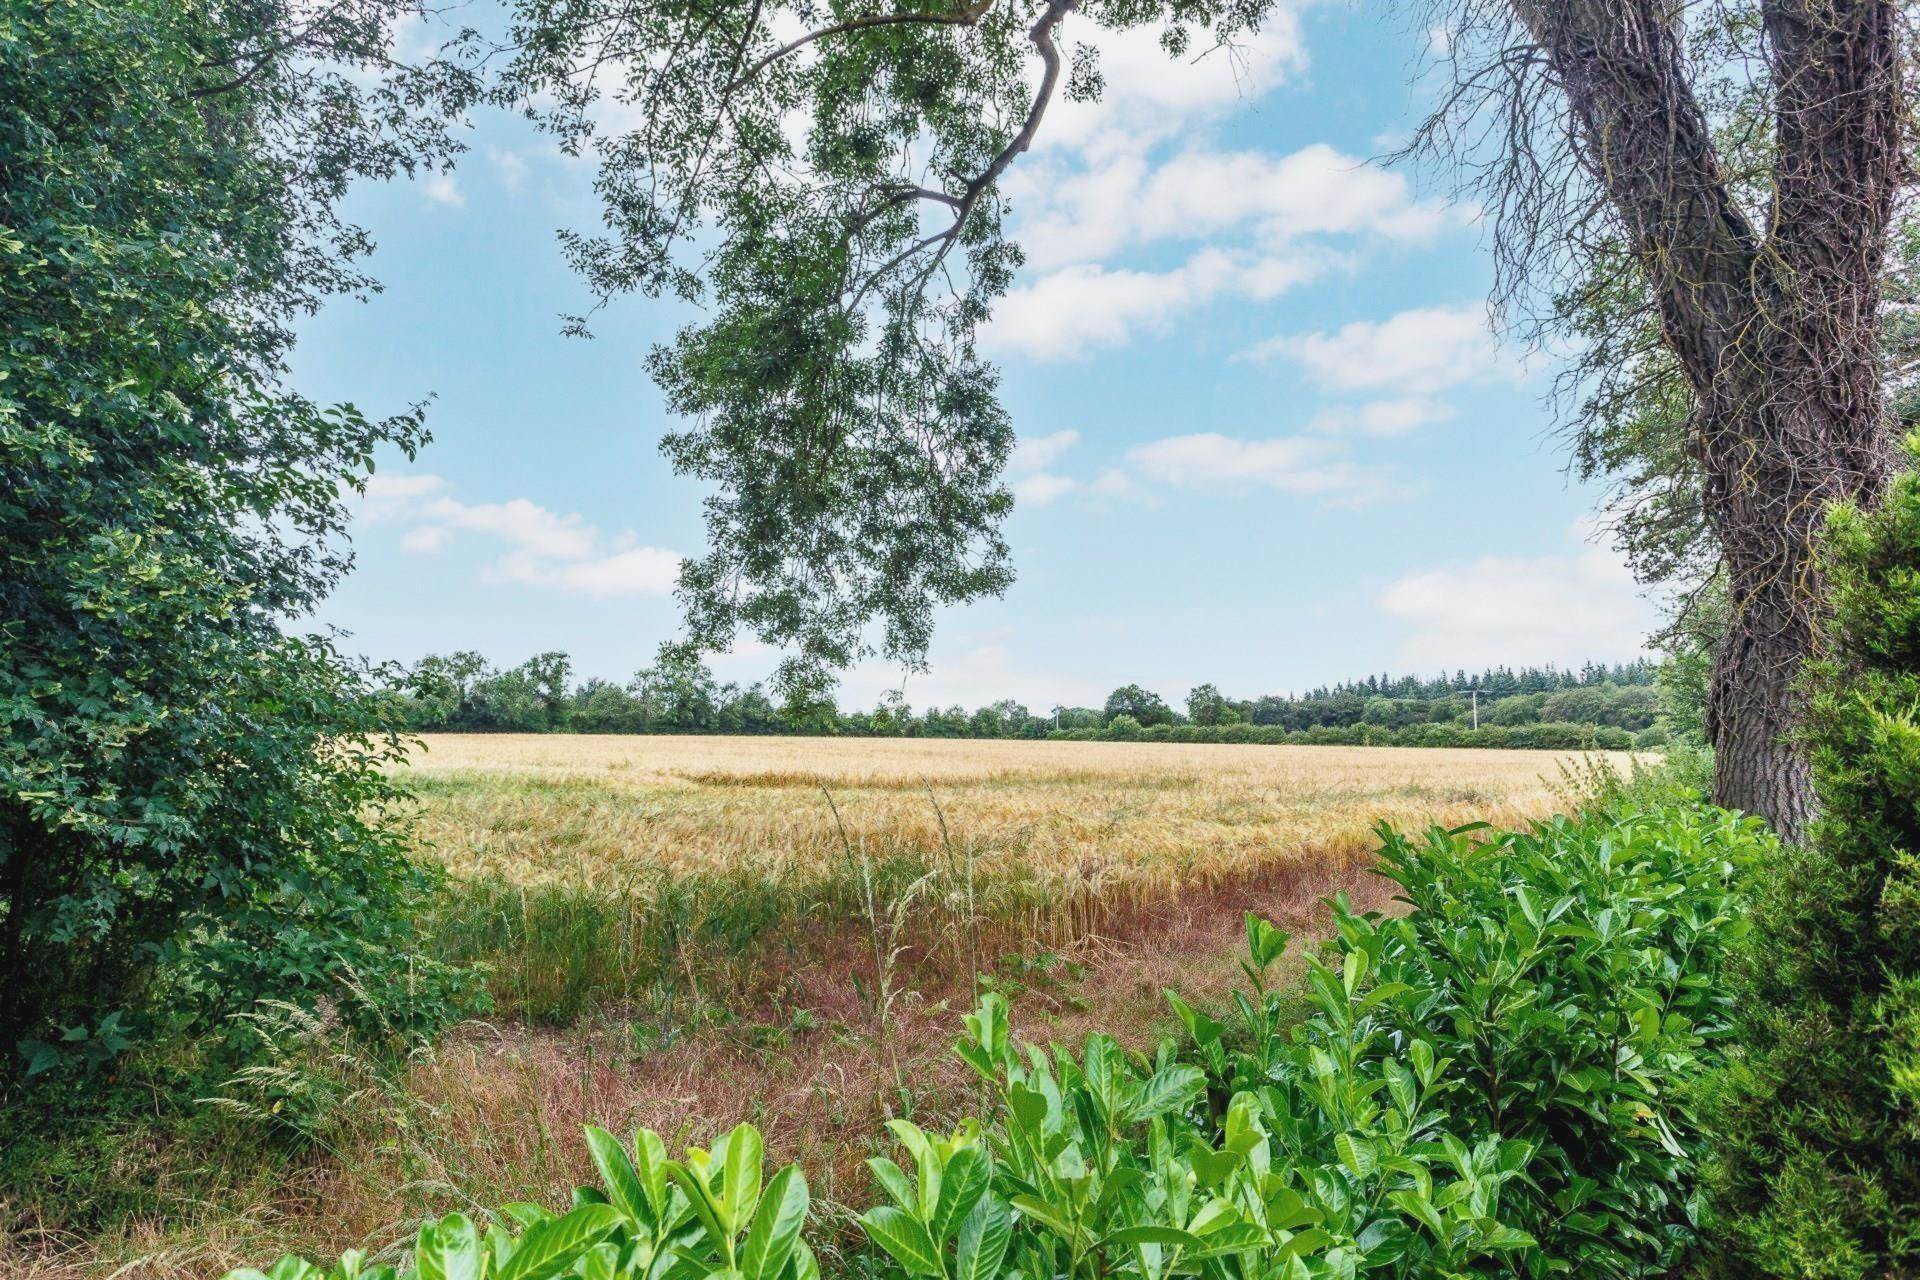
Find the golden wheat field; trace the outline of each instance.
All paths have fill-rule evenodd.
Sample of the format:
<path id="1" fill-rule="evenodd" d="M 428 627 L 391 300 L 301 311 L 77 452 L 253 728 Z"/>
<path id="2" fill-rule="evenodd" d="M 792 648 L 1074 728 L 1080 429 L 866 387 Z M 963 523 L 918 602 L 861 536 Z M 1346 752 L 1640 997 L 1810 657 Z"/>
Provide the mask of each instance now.
<path id="1" fill-rule="evenodd" d="M 984 878 L 1036 882 L 1101 897 L 1150 898 L 1231 879 L 1303 852 L 1357 851 L 1368 843 L 1371 823 L 1518 822 L 1551 811 L 1571 753 L 1462 749 L 753 737 L 528 735 L 430 735 L 413 757 L 410 780 L 422 794 L 422 840 L 456 876 L 491 875 L 527 885 L 590 882 L 608 885 L 665 874 L 825 875 L 846 862 L 849 852 L 942 865 L 963 859 Z"/>

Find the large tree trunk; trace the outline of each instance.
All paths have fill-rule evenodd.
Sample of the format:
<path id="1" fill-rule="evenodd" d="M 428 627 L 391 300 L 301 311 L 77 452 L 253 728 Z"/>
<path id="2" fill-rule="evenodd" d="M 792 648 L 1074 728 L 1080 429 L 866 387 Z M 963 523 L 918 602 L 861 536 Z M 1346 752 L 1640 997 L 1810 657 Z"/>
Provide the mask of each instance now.
<path id="1" fill-rule="evenodd" d="M 1707 512 L 1725 552 L 1734 621 L 1713 678 L 1707 731 L 1716 750 L 1716 800 L 1766 817 L 1787 839 L 1801 838 L 1815 809 L 1810 773 L 1794 741 L 1800 671 L 1816 644 L 1821 594 L 1813 548 L 1826 507 L 1835 500 L 1874 500 L 1884 483 L 1891 453 L 1877 358 L 1879 288 L 1893 194 L 1904 174 L 1896 10 L 1888 0 L 1769 0 L 1763 7 L 1775 108 L 1775 197 L 1762 232 L 1736 202 L 1689 78 L 1680 8 L 1665 0 L 1514 0 L 1516 13 L 1545 54 L 1568 101 L 1577 156 L 1611 204 L 1659 303 L 1663 335 L 1692 384 L 1696 448 L 1705 471 Z"/>

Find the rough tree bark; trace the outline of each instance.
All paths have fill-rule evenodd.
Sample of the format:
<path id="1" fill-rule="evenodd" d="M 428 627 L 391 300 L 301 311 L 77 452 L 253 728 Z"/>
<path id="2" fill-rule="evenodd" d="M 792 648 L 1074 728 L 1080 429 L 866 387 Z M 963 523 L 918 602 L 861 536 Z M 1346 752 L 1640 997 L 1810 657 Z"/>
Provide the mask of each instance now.
<path id="1" fill-rule="evenodd" d="M 1798 719 L 1797 673 L 1815 645 L 1820 591 L 1811 551 L 1825 508 L 1837 499 L 1873 502 L 1888 476 L 1892 455 L 1875 351 L 1880 280 L 1895 189 L 1904 176 L 1897 12 L 1887 0 L 1772 0 L 1762 7 L 1775 107 L 1774 207 L 1763 231 L 1743 213 L 1714 148 L 1710 123 L 1690 84 L 1679 7 L 1666 0 L 1515 0 L 1515 13 L 1541 51 L 1570 108 L 1575 155 L 1609 200 L 1654 290 L 1664 331 L 1694 393 L 1694 441 L 1706 478 L 1708 516 L 1725 554 L 1734 618 L 1711 687 L 1707 729 L 1716 751 L 1716 800 L 1763 816 L 1790 840 L 1803 836 L 1814 806 L 1808 765 L 1787 737 Z"/>

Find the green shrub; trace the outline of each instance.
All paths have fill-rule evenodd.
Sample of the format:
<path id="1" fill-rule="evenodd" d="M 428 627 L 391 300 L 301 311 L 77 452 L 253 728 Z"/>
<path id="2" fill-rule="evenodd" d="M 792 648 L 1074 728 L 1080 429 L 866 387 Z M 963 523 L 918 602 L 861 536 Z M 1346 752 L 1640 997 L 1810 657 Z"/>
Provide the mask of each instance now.
<path id="1" fill-rule="evenodd" d="M 313 25 L 292 75 L 275 6 L 179 4 L 161 0 L 79 0 L 7 6 L 0 20 L 0 308 L 9 329 L 0 349 L 0 853 L 0 1092 L 22 1077 L 98 1068 L 139 1045 L 223 1034 L 229 1016 L 267 998 L 330 1006 L 363 1026 L 429 1030 L 469 1007 L 470 983 L 413 956 L 408 920 L 432 879 L 410 864 L 388 768 L 406 755 L 392 710 L 326 637 L 297 635 L 346 568 L 347 499 L 388 447 L 411 457 L 425 437 L 417 411 L 382 420 L 308 400 L 282 384 L 295 317 L 360 284 L 352 263 L 365 237 L 333 217 L 333 204 L 358 176 L 383 177 L 451 153 L 431 106 L 440 88 L 381 94 L 333 61 L 341 53 L 356 75 L 400 13 L 369 5 Z"/>
<path id="2" fill-rule="evenodd" d="M 1727 1274 L 1814 1277 L 1908 1276 L 1920 1270 L 1920 724 L 1920 474 L 1899 475 L 1877 511 L 1838 509 L 1830 517 L 1823 555 L 1832 604 L 1827 656 L 1809 670 L 1809 712 L 1804 731 L 1824 812 L 1806 848 L 1790 851 L 1764 881 L 1755 905 L 1753 942 L 1739 970 L 1747 1058 L 1729 1075 L 1721 1100 L 1725 1141 L 1719 1193 Z"/>
<path id="3" fill-rule="evenodd" d="M 1382 866 L 1413 910 L 1392 920 L 1335 905 L 1336 936 L 1325 959 L 1307 958 L 1309 1017 L 1298 1023 L 1296 995 L 1268 985 L 1287 935 L 1249 916 L 1245 967 L 1252 989 L 1236 995 L 1232 1029 L 1169 993 L 1188 1038 L 1143 1057 L 1096 1033 L 1078 1054 L 1022 1046 L 1011 1037 L 1004 999 L 984 995 L 956 1049 L 981 1082 L 987 1112 L 940 1136 L 898 1119 L 888 1125 L 908 1159 L 868 1162 L 884 1201 L 858 1218 L 872 1248 L 861 1273 L 941 1280 L 1098 1280 L 1103 1277 L 1305 1280 L 1309 1277 L 1447 1277 L 1486 1272 L 1638 1277 L 1669 1267 L 1693 1239 L 1692 1197 L 1702 1136 L 1690 1101 L 1696 1081 L 1721 1063 L 1729 1023 L 1720 965 L 1739 928 L 1732 914 L 1738 869 L 1766 848 L 1757 823 L 1683 804 L 1636 816 L 1556 820 L 1523 834 L 1434 829 L 1419 843 L 1383 827 Z M 814 1280 L 819 1266 L 799 1235 L 808 1204 L 804 1178 L 789 1167 L 762 1186 L 760 1136 L 748 1125 L 674 1163 L 655 1134 L 641 1131 L 630 1152 L 598 1129 L 587 1134 L 604 1185 L 577 1190 L 568 1215 L 511 1205 L 486 1232 L 459 1214 L 421 1229 L 413 1256 L 417 1276 L 733 1277 Z M 272 1280 L 389 1276 L 355 1255 L 327 1274 L 284 1259 Z"/>

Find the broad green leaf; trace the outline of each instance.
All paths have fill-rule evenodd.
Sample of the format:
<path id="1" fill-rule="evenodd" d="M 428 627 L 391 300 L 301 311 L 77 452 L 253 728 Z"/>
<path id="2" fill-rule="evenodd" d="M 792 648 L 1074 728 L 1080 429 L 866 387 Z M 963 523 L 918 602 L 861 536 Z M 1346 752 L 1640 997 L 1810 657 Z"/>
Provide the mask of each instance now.
<path id="1" fill-rule="evenodd" d="M 1051 1205 L 1035 1196 L 1021 1193 L 1011 1198 L 1011 1206 L 1019 1210 L 1023 1216 L 1035 1221 L 1066 1238 L 1073 1239 L 1077 1234 L 1068 1219 Z"/>
<path id="2" fill-rule="evenodd" d="M 417 1280 L 481 1280 L 486 1268 L 486 1256 L 483 1251 L 479 1232 L 474 1222 L 463 1214 L 454 1213 L 421 1228 L 416 1240 L 415 1265 Z"/>
<path id="3" fill-rule="evenodd" d="M 1250 912 L 1245 915 L 1245 927 L 1249 950 L 1255 965 L 1263 970 L 1281 957 L 1289 940 L 1289 934 L 1265 919 Z"/>
<path id="4" fill-rule="evenodd" d="M 723 1214 L 723 1207 L 716 1200 L 700 1170 L 682 1162 L 668 1161 L 667 1174 L 684 1193 L 695 1215 L 708 1233 L 715 1250 L 724 1253 L 734 1234 Z"/>
<path id="5" fill-rule="evenodd" d="M 618 1140 L 611 1134 L 597 1126 L 587 1125 L 585 1132 L 589 1152 L 611 1202 L 637 1224 L 650 1231 L 655 1225 L 654 1211 L 635 1167 Z"/>
<path id="6" fill-rule="evenodd" d="M 516 1243 L 512 1255 L 500 1269 L 496 1280 L 547 1280 L 571 1270 L 585 1252 L 616 1228 L 622 1220 L 621 1213 L 610 1205 L 586 1205 L 557 1218 L 529 1227 Z"/>
<path id="7" fill-rule="evenodd" d="M 747 1226 L 756 1209 L 760 1195 L 764 1149 L 760 1132 L 751 1123 L 741 1122 L 725 1138 L 723 1195 L 725 1207 L 725 1220 L 730 1234 L 736 1234 Z"/>
<path id="8" fill-rule="evenodd" d="M 961 1226 L 957 1244 L 954 1280 L 996 1280 L 1012 1236 L 1012 1216 L 1008 1206 L 990 1194 L 980 1199 Z"/>
<path id="9" fill-rule="evenodd" d="M 1428 1198 L 1413 1191 L 1400 1190 L 1389 1193 L 1388 1202 L 1421 1223 L 1438 1243 L 1447 1240 L 1447 1231 L 1443 1220 Z"/>
<path id="10" fill-rule="evenodd" d="M 1334 1138 L 1335 1149 L 1342 1163 L 1356 1181 L 1362 1181 L 1372 1174 L 1378 1166 L 1377 1158 L 1370 1142 L 1364 1139 L 1356 1139 L 1352 1133 L 1341 1133 Z"/>
<path id="11" fill-rule="evenodd" d="M 1184 1064 L 1165 1068 L 1146 1080 L 1127 1105 L 1123 1122 L 1131 1124 L 1180 1110 L 1198 1098 L 1206 1087 L 1205 1075 L 1198 1068 Z"/>
<path id="12" fill-rule="evenodd" d="M 990 1164 L 982 1148 L 969 1146 L 956 1151 L 948 1161 L 941 1177 L 938 1199 L 928 1225 L 935 1243 L 942 1243 L 950 1238 L 973 1209 L 987 1189 Z"/>
<path id="13" fill-rule="evenodd" d="M 904 1172 L 889 1158 L 878 1156 L 869 1158 L 866 1162 L 876 1181 L 897 1206 L 913 1213 L 917 1207 L 917 1200 L 910 1182 Z"/>
<path id="14" fill-rule="evenodd" d="M 779 1170 L 768 1184 L 741 1253 L 740 1269 L 748 1280 L 777 1280 L 805 1223 L 809 1205 L 809 1194 L 806 1182 L 797 1165 L 790 1164 Z"/>
<path id="15" fill-rule="evenodd" d="M 943 1274 L 943 1267 L 937 1250 L 925 1227 L 917 1218 L 893 1206 L 880 1206 L 862 1215 L 859 1221 L 869 1238 L 894 1258 L 910 1276 L 938 1276 Z"/>
<path id="16" fill-rule="evenodd" d="M 1205 1249 L 1206 1241 L 1189 1231 L 1161 1225 L 1141 1225 L 1117 1229 L 1106 1236 L 1103 1243 L 1125 1246 L 1153 1244 L 1196 1251 Z"/>

